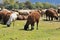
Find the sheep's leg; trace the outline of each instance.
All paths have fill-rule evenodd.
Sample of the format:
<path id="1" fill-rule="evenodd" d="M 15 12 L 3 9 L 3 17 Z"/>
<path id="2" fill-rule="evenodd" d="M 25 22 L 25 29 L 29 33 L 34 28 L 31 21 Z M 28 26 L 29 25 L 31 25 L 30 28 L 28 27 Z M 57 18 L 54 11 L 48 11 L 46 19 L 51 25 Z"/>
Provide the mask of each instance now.
<path id="1" fill-rule="evenodd" d="M 38 26 L 39 20 L 37 22 L 37 28 L 36 28 L 38 31 Z"/>
<path id="2" fill-rule="evenodd" d="M 31 26 L 31 30 L 35 29 L 34 28 L 34 23 L 32 23 Z"/>
<path id="3" fill-rule="evenodd" d="M 13 29 L 15 25 L 15 20 L 13 20 Z"/>

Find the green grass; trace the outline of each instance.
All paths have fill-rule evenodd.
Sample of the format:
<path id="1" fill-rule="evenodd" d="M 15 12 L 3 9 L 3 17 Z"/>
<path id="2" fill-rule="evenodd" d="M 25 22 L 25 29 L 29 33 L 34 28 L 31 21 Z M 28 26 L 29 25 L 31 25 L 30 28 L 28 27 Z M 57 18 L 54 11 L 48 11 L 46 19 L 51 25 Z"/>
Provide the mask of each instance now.
<path id="1" fill-rule="evenodd" d="M 51 21 L 52 22 L 48 21 L 44 21 L 40 20 L 39 24 L 39 28 L 40 29 L 36 30 L 36 25 L 35 23 L 34 30 L 32 31 L 27 31 L 23 30 L 24 26 L 26 22 L 26 19 L 25 21 L 21 20 L 20 21 L 16 21 L 14 27 L 13 26 L 13 22 L 10 27 L 6 27 L 6 25 L 1 25 L 0 23 L 0 40 L 60 40 L 60 28 L 59 30 L 60 26 L 60 22 L 57 22 Z"/>

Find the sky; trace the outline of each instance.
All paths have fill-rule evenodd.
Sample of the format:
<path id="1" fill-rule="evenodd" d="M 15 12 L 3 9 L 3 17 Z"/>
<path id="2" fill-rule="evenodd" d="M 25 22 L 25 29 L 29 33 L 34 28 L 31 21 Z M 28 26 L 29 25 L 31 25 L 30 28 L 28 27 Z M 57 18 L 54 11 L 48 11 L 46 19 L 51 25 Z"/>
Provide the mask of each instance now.
<path id="1" fill-rule="evenodd" d="M 48 2 L 52 4 L 60 4 L 60 0 L 31 0 L 31 2 L 44 2 L 42 3 L 47 2 Z"/>
<path id="2" fill-rule="evenodd" d="M 38 2 L 43 2 L 43 3 L 47 2 L 53 4 L 60 4 L 60 0 L 28 0 L 33 3 Z M 24 2 L 27 0 L 19 0 L 21 3 L 21 1 Z"/>
<path id="3" fill-rule="evenodd" d="M 47 2 L 53 4 L 60 4 L 60 0 L 28 0 L 33 3 L 38 2 L 43 2 L 43 3 Z M 27 0 L 15 0 L 21 2 L 25 2 Z M 2 0 L 0 0 L 0 3 L 2 3 Z"/>

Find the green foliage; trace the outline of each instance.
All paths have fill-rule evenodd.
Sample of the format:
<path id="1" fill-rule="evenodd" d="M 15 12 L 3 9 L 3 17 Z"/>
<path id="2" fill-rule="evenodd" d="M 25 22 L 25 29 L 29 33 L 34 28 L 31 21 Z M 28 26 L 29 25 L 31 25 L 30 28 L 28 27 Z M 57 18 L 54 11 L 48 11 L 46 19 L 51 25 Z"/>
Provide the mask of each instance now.
<path id="1" fill-rule="evenodd" d="M 47 8 L 51 8 L 51 3 L 50 5 L 47 1 L 46 3 L 43 3 L 45 9 L 46 8 L 47 10 Z"/>
<path id="2" fill-rule="evenodd" d="M 24 9 L 25 5 L 24 3 L 19 3 L 19 9 Z"/>
<path id="3" fill-rule="evenodd" d="M 16 2 L 14 5 L 14 9 L 19 9 L 19 6 Z"/>
<path id="4" fill-rule="evenodd" d="M 39 8 L 43 8 L 43 4 L 39 2 L 36 2 L 35 4 L 37 9 L 38 8 L 39 10 Z"/>
<path id="5" fill-rule="evenodd" d="M 5 5 L 5 8 L 10 10 L 13 9 L 14 5 L 7 4 L 9 5 Z"/>
<path id="6" fill-rule="evenodd" d="M 34 4 L 32 4 L 31 7 L 32 9 L 36 9 L 36 5 Z"/>
<path id="7" fill-rule="evenodd" d="M 15 1 L 16 0 L 3 0 L 4 4 L 4 5 L 11 4 L 9 5 L 14 5 Z"/>
<path id="8" fill-rule="evenodd" d="M 13 0 L 5 0 L 4 2 L 4 6 L 9 9 L 13 9 L 11 8 L 18 9 L 42 9 L 55 8 L 56 10 L 57 6 L 55 5 L 53 5 L 47 2 L 45 3 L 37 2 L 33 4 L 34 3 L 32 3 L 28 0 L 27 1 L 23 3 L 19 3 L 18 1 L 16 2 Z M 9 6 L 8 7 L 8 5 L 9 5 Z"/>
<path id="9" fill-rule="evenodd" d="M 25 2 L 26 8 L 32 9 L 32 3 L 30 1 L 27 1 Z"/>

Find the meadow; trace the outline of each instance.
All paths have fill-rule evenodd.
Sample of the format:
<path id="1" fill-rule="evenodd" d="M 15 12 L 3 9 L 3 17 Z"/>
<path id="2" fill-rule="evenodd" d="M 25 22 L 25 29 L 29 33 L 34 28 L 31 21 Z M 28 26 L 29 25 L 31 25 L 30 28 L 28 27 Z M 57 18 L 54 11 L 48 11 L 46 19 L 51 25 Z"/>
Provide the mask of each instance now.
<path id="1" fill-rule="evenodd" d="M 35 23 L 34 30 L 30 31 L 27 31 L 23 30 L 24 26 L 26 22 L 26 20 L 17 20 L 15 23 L 14 27 L 13 25 L 13 21 L 10 27 L 8 27 L 5 25 L 0 24 L 0 40 L 60 40 L 60 22 L 56 21 L 46 21 L 40 20 L 39 24 L 39 28 L 40 29 L 36 30 L 36 25 Z"/>

